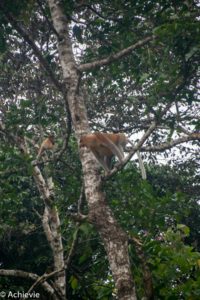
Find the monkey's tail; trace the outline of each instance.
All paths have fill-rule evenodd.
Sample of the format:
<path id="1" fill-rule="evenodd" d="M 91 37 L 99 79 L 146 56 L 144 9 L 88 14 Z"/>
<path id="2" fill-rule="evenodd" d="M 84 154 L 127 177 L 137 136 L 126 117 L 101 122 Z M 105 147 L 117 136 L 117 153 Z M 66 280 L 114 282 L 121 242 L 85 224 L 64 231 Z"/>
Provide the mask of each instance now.
<path id="1" fill-rule="evenodd" d="M 139 165 L 141 172 L 142 179 L 145 180 L 147 179 L 147 176 L 144 164 L 140 153 L 138 149 L 137 153 L 139 164 Z"/>

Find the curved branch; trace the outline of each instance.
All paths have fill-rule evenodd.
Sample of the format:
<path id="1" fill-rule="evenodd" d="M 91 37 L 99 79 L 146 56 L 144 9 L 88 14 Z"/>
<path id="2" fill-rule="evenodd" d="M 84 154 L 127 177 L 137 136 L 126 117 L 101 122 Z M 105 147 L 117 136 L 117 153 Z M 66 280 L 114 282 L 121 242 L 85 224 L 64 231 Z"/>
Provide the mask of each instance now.
<path id="1" fill-rule="evenodd" d="M 0 276 L 8 276 L 19 277 L 27 279 L 36 280 L 36 281 L 41 277 L 37 275 L 38 274 L 23 271 L 21 270 L 12 270 L 0 269 Z M 46 292 L 52 296 L 53 296 L 53 299 L 57 299 L 56 295 L 55 297 L 55 292 L 54 290 L 49 283 L 45 282 L 40 282 L 41 285 Z"/>
<path id="2" fill-rule="evenodd" d="M 139 48 L 146 44 L 155 38 L 154 36 L 149 36 L 145 38 L 126 48 L 114 54 L 113 54 L 106 58 L 88 63 L 80 65 L 79 68 L 79 69 L 81 72 L 94 69 L 98 67 L 104 66 L 109 64 L 129 54 L 134 50 L 137 48 Z"/>
<path id="3" fill-rule="evenodd" d="M 54 271 L 50 273 L 45 273 L 41 276 L 36 276 L 38 277 L 34 279 L 36 279 L 32 286 L 30 288 L 27 293 L 29 293 L 30 294 L 39 284 L 42 285 L 51 277 L 53 277 L 55 275 L 64 271 L 64 268 L 62 268 L 62 269 Z"/>
<path id="4" fill-rule="evenodd" d="M 175 140 L 173 140 L 167 143 L 167 142 L 157 145 L 152 146 L 148 146 L 140 148 L 140 151 L 145 152 L 160 152 L 164 151 L 168 149 L 170 149 L 177 145 L 181 144 L 185 142 L 197 140 L 200 141 L 200 133 L 191 133 L 190 135 L 184 136 L 181 137 Z M 135 146 L 134 149 L 136 148 Z"/>

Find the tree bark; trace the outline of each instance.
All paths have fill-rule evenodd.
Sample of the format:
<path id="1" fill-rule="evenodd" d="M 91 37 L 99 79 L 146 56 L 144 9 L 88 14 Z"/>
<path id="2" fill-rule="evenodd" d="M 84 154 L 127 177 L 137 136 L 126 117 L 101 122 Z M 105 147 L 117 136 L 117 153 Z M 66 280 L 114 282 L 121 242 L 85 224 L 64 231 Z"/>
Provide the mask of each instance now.
<path id="1" fill-rule="evenodd" d="M 90 152 L 85 148 L 80 150 L 80 156 L 82 164 L 84 177 L 85 191 L 89 209 L 89 219 L 96 227 L 101 237 L 105 247 L 115 283 L 118 299 L 129 300 L 136 300 L 135 288 L 130 267 L 130 262 L 128 252 L 128 238 L 125 232 L 121 229 L 106 202 L 105 196 L 102 190 L 102 183 L 97 164 Z M 78 142 L 81 135 L 89 132 L 89 128 L 86 110 L 83 95 L 81 89 L 81 75 L 78 67 L 75 62 L 72 50 L 72 45 L 69 36 L 69 21 L 63 12 L 59 0 L 48 0 L 54 27 L 58 35 L 58 46 L 60 61 L 62 67 L 64 80 L 66 87 L 69 106 L 72 118 L 73 127 L 74 127 L 77 140 Z"/>
<path id="2" fill-rule="evenodd" d="M 60 221 L 58 213 L 54 203 L 53 182 L 49 179 L 45 181 L 38 167 L 34 165 L 33 174 L 34 178 L 41 196 L 43 199 L 45 206 L 42 221 L 43 226 L 46 237 L 52 250 L 54 262 L 54 271 L 57 271 L 63 269 L 63 271 L 58 273 L 55 277 L 55 284 L 59 292 L 61 299 L 66 299 L 66 289 L 65 276 L 64 265 L 65 267 L 64 258 L 64 251 L 63 247 L 62 240 L 60 225 Z"/>

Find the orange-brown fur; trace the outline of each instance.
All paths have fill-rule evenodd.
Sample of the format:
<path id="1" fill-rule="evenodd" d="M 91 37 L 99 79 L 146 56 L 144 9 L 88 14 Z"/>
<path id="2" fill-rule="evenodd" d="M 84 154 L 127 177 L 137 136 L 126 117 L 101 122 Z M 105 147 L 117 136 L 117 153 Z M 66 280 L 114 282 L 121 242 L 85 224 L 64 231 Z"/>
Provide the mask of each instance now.
<path id="1" fill-rule="evenodd" d="M 40 147 L 38 152 L 37 159 L 39 159 L 41 155 L 42 155 L 45 150 L 49 150 L 53 149 L 54 145 L 54 137 L 55 136 L 51 135 L 43 141 Z"/>
<path id="2" fill-rule="evenodd" d="M 80 142 L 80 147 L 84 147 L 84 146 L 88 148 L 92 151 L 96 158 L 103 167 L 106 172 L 109 172 L 111 168 L 111 161 L 114 156 L 117 156 L 120 162 L 122 162 L 124 157 L 124 153 L 123 151 L 128 141 L 127 137 L 122 133 L 105 133 L 95 132 L 97 133 L 88 134 L 81 137 Z"/>

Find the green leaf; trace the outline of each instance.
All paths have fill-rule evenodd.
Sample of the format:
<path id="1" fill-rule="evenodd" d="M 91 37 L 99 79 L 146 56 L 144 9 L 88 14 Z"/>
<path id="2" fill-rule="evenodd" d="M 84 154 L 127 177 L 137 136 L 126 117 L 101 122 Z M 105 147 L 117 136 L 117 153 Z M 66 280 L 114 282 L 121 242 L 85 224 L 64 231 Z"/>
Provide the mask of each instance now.
<path id="1" fill-rule="evenodd" d="M 71 286 L 73 290 L 76 290 L 78 286 L 78 281 L 76 277 L 75 276 L 71 276 L 70 280 Z"/>
<path id="2" fill-rule="evenodd" d="M 187 226 L 183 224 L 177 224 L 177 229 L 181 230 L 186 236 L 189 236 L 190 232 L 190 228 Z"/>

